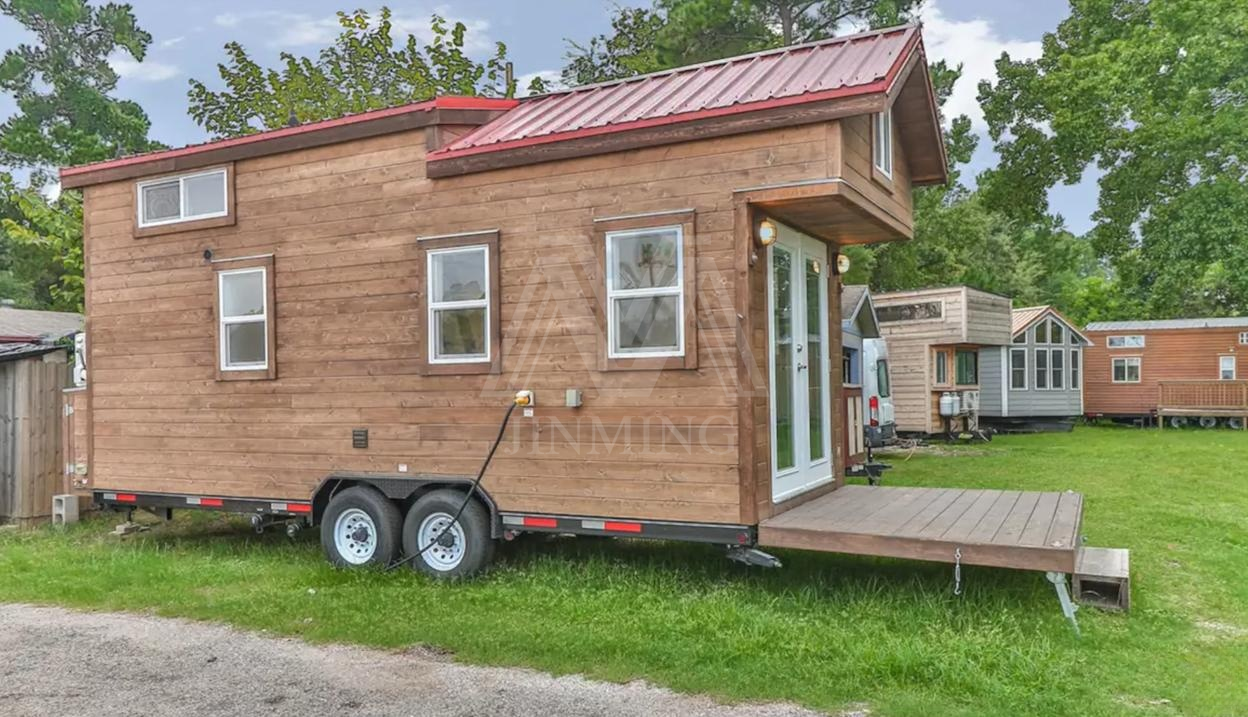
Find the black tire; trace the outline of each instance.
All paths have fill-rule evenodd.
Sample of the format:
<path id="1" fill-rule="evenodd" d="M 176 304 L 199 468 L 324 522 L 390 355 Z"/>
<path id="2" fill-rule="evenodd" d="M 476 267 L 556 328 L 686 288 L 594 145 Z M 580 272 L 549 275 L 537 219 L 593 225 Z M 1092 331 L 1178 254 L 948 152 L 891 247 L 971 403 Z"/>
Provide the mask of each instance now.
<path id="1" fill-rule="evenodd" d="M 366 486 L 353 486 L 333 496 L 321 520 L 321 541 L 326 556 L 330 563 L 341 568 L 383 568 L 396 561 L 400 549 L 402 518 L 397 506 L 376 489 Z M 355 542 L 343 536 L 344 546 L 336 538 L 335 531 L 353 529 L 360 542 Z M 371 546 L 371 553 L 367 547 L 353 549 L 353 546 Z M 367 515 L 367 521 L 360 520 L 360 514 Z M 342 524 L 338 523 L 348 514 Z"/>
<path id="2" fill-rule="evenodd" d="M 428 529 L 442 530 L 436 516 L 441 515 L 445 522 L 457 514 L 466 494 L 457 490 L 442 489 L 432 491 L 419 498 L 409 510 L 403 524 L 402 537 L 404 553 L 413 569 L 441 579 L 457 579 L 471 577 L 484 571 L 492 561 L 496 545 L 491 536 L 489 512 L 478 500 L 469 500 L 455 524 L 459 529 L 446 532 L 446 538 L 451 544 L 434 547 L 419 555 L 419 532 L 423 524 L 434 515 Z"/>

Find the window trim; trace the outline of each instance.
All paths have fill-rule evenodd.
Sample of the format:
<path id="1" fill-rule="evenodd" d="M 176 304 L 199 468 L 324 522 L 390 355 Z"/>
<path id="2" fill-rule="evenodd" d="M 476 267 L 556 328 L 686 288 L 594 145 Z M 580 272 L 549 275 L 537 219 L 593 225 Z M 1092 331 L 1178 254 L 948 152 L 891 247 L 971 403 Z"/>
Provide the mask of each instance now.
<path id="1" fill-rule="evenodd" d="M 1136 356 L 1115 356 L 1111 357 L 1111 383 L 1116 384 L 1138 384 L 1142 383 L 1142 356 L 1134 355 Z M 1115 364 L 1120 361 L 1124 363 L 1124 380 L 1116 380 L 1114 372 Z M 1137 368 L 1137 376 L 1136 380 L 1129 380 L 1128 375 L 1127 368 L 1133 360 Z"/>
<path id="2" fill-rule="evenodd" d="M 491 305 L 492 292 L 491 287 L 492 266 L 488 244 L 469 244 L 460 246 L 430 249 L 425 252 L 426 270 L 425 290 L 427 298 L 425 320 L 428 327 L 426 352 L 428 363 L 441 365 L 471 363 L 490 363 L 494 346 L 489 328 L 492 316 Z M 431 291 L 434 260 L 438 255 L 469 254 L 481 254 L 484 263 L 485 297 L 478 300 L 450 301 L 434 301 Z M 436 350 L 435 316 L 439 310 L 478 309 L 485 310 L 484 337 L 485 349 L 484 356 L 468 355 L 445 358 L 438 358 Z"/>
<path id="3" fill-rule="evenodd" d="M 1248 331 L 1244 331 L 1239 333 L 1238 340 L 1238 345 L 1248 345 Z"/>
<path id="4" fill-rule="evenodd" d="M 234 259 L 215 259 L 213 263 L 221 265 L 213 271 L 214 290 L 214 351 L 216 377 L 217 381 L 238 380 L 269 380 L 277 378 L 276 304 L 275 300 L 274 261 L 273 254 L 255 257 Z M 237 366 L 226 366 L 225 333 L 224 327 L 232 323 L 256 323 L 256 319 L 250 317 L 242 321 L 230 321 L 223 315 L 222 292 L 224 276 L 242 274 L 257 271 L 262 272 L 263 284 L 265 335 L 265 365 L 252 364 Z"/>
<path id="5" fill-rule="evenodd" d="M 691 208 L 625 216 L 594 219 L 592 226 L 592 238 L 596 256 L 596 268 L 600 275 L 591 277 L 596 298 L 593 306 L 598 327 L 598 371 L 698 369 L 698 340 L 696 318 L 697 309 L 695 212 Z M 612 299 L 622 295 L 610 289 L 611 274 L 608 235 L 679 228 L 678 287 L 665 287 L 666 293 L 647 290 L 635 294 L 632 289 L 624 296 L 678 295 L 681 320 L 679 327 L 681 350 L 676 352 L 616 353 L 613 346 L 612 321 L 613 314 Z"/>
<path id="6" fill-rule="evenodd" d="M 933 375 L 932 373 L 933 386 L 942 387 L 951 387 L 954 385 L 950 380 L 950 369 L 949 365 L 953 353 L 951 349 L 941 348 L 934 350 L 933 363 Z M 942 368 L 945 375 L 943 379 L 941 378 Z"/>
<path id="7" fill-rule="evenodd" d="M 880 112 L 871 115 L 872 164 L 873 179 L 884 180 L 885 184 L 890 186 L 894 176 L 895 160 L 892 107 L 888 106 Z"/>
<path id="8" fill-rule="evenodd" d="M 954 386 L 961 387 L 980 386 L 980 376 L 979 353 L 977 349 L 965 348 L 956 348 L 952 350 L 953 366 L 953 374 Z M 974 365 L 975 379 L 972 383 L 961 383 L 960 368 L 958 358 L 960 354 L 970 354 Z"/>
<path id="9" fill-rule="evenodd" d="M 1218 372 L 1218 381 L 1233 381 L 1237 380 L 1238 373 L 1237 368 L 1237 357 L 1233 354 L 1224 354 L 1219 355 Z M 1231 374 L 1230 378 L 1223 378 L 1223 361 L 1230 358 L 1231 368 Z"/>
<path id="10" fill-rule="evenodd" d="M 1083 374 L 1081 361 L 1082 357 L 1082 353 L 1081 348 L 1069 348 L 1069 361 L 1067 386 L 1068 390 L 1077 390 L 1082 391 L 1082 378 Z"/>
<path id="11" fill-rule="evenodd" d="M 1009 349 L 1008 356 L 1009 363 L 1008 368 L 1010 378 L 1008 388 L 1015 391 L 1028 391 L 1031 383 L 1029 379 L 1030 363 L 1028 355 L 1029 351 L 1026 347 L 1015 347 Z M 1015 368 L 1013 364 L 1013 358 L 1016 353 L 1023 355 L 1023 365 L 1022 369 L 1023 383 L 1022 387 L 1015 387 L 1014 382 Z"/>
<path id="12" fill-rule="evenodd" d="M 502 372 L 501 299 L 499 244 L 500 234 L 498 228 L 465 232 L 417 237 L 417 283 L 420 299 L 421 316 L 416 337 L 420 357 L 418 369 L 422 375 L 451 375 L 498 374 Z M 487 356 L 483 358 L 434 358 L 433 342 L 434 334 L 432 319 L 437 308 L 452 308 L 445 302 L 433 302 L 430 291 L 432 257 L 438 254 L 481 249 L 485 253 L 487 291 L 485 301 L 475 300 L 468 302 L 450 302 L 460 308 L 484 304 L 486 311 L 486 336 Z"/>
<path id="13" fill-rule="evenodd" d="M 1050 378 L 1051 372 L 1051 367 L 1049 359 L 1049 348 L 1035 348 L 1032 366 L 1034 390 L 1041 391 L 1052 390 Z M 1041 361 L 1039 360 L 1042 356 L 1044 359 L 1044 368 L 1040 366 Z M 1043 385 L 1039 385 L 1042 383 L 1041 378 L 1043 378 Z"/>
<path id="14" fill-rule="evenodd" d="M 135 183 L 134 228 L 135 238 L 214 227 L 233 225 L 235 221 L 235 202 L 234 169 L 233 164 L 229 163 L 196 171 L 163 175 L 144 179 Z M 185 210 L 186 193 L 182 188 L 186 180 L 215 174 L 224 174 L 223 185 L 225 194 L 224 211 L 188 217 L 181 215 Z M 150 222 L 144 222 L 144 212 L 145 206 L 144 189 L 153 185 L 167 183 L 177 179 L 179 186 L 180 217 Z"/>
<path id="15" fill-rule="evenodd" d="M 683 321 L 677 320 L 676 348 L 663 350 L 624 351 L 617 349 L 615 341 L 616 319 L 616 304 L 618 299 L 668 297 L 673 296 L 677 298 L 677 317 L 683 317 L 686 290 L 683 279 L 684 271 L 684 248 L 685 242 L 683 225 L 676 224 L 605 231 L 605 274 L 607 309 L 607 345 L 608 359 L 631 359 L 682 358 L 685 350 L 684 334 L 686 330 Z M 613 286 L 614 240 L 650 233 L 668 232 L 676 231 L 676 261 L 675 284 L 671 286 L 630 289 L 621 289 Z"/>
<path id="16" fill-rule="evenodd" d="M 1049 363 L 1049 384 L 1050 390 L 1059 391 L 1067 390 L 1067 385 L 1066 350 L 1062 348 L 1051 348 L 1049 351 L 1048 365 Z M 1054 361 L 1055 358 L 1060 358 L 1062 366 L 1058 367 Z M 1056 385 L 1060 382 L 1060 386 Z"/>

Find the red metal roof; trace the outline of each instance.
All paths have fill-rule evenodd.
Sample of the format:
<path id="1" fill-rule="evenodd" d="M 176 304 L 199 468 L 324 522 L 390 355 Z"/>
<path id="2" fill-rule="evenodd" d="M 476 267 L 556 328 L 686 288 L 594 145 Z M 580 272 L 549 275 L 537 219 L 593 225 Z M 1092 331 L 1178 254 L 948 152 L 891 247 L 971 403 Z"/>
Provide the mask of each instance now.
<path id="1" fill-rule="evenodd" d="M 182 147 L 127 156 L 122 158 L 60 169 L 60 175 L 64 177 L 180 157 L 223 148 L 257 143 L 282 137 L 286 137 L 399 115 L 417 112 L 426 112 L 438 109 L 463 109 L 510 110 L 518 104 L 518 100 L 494 98 L 455 96 L 445 96 L 426 101 L 368 111 L 326 120 L 260 132 L 248 135 L 201 143 Z"/>
<path id="2" fill-rule="evenodd" d="M 783 48 L 529 98 L 510 111 L 428 156 L 431 161 L 535 144 L 851 96 L 887 91 L 920 37 L 918 27 L 910 25 Z"/>

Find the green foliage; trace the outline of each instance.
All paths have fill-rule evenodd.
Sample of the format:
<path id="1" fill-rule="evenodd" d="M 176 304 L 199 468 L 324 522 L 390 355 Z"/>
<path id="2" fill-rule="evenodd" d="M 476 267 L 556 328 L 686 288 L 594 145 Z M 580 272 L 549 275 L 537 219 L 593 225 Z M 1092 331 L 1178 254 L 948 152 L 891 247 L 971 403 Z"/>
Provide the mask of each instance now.
<path id="1" fill-rule="evenodd" d="M 237 41 L 225 45 L 229 63 L 217 65 L 226 89 L 215 93 L 199 80 L 190 80 L 189 114 L 215 137 L 237 136 L 287 125 L 292 115 L 300 122 L 315 121 L 449 95 L 514 96 L 516 83 L 506 84 L 506 47 L 498 42 L 493 55 L 482 64 L 473 60 L 465 53 L 466 26 L 459 22 L 451 26 L 437 14 L 430 20 L 434 41 L 422 47 L 411 34 L 399 47 L 394 44 L 390 9 L 383 7 L 376 22 L 364 10 L 337 13 L 342 30 L 335 42 L 312 59 L 281 52 L 281 68 L 261 68 Z M 542 90 L 540 80 L 530 90 Z"/>
<path id="2" fill-rule="evenodd" d="M 82 0 L 0 0 L 0 11 L 34 34 L 35 42 L 8 49 L 0 60 L 0 92 L 12 96 L 18 111 L 0 126 L 0 165 L 32 169 L 32 183 L 40 186 L 51 179 L 51 168 L 101 160 L 124 154 L 147 150 L 153 146 L 146 136 L 151 123 L 138 104 L 110 97 L 119 78 L 106 59 L 114 52 L 123 52 L 141 62 L 152 37 L 140 28 L 129 5 L 110 3 L 95 7 Z"/>
<path id="3" fill-rule="evenodd" d="M 33 188 L 17 189 L 7 177 L 0 184 L 0 201 L 10 212 L 0 220 L 0 236 L 4 237 L 6 251 L 0 254 L 0 298 L 13 298 L 23 305 L 64 311 L 82 312 L 84 287 L 83 277 L 82 196 L 76 192 L 64 192 L 53 202 Z M 9 280 L 16 295 L 4 295 L 5 253 L 8 259 Z"/>
<path id="4" fill-rule="evenodd" d="M 1248 171 L 1248 6 L 1237 0 L 1075 0 L 1070 17 L 1043 39 L 1043 56 L 1032 61 L 999 60 L 997 85 L 981 84 L 979 97 L 1002 163 L 981 178 L 989 204 L 1026 220 L 1048 212 L 1046 192 L 1058 182 L 1077 183 L 1090 167 L 1101 173 L 1099 203 L 1090 237 L 1097 254 L 1113 267 L 1120 308 L 1138 311 L 1137 316 L 1166 317 L 1248 313 L 1248 189 L 1243 180 Z"/>
<path id="5" fill-rule="evenodd" d="M 563 84 L 571 86 L 591 84 L 653 72 L 664 67 L 659 56 L 657 38 L 665 23 L 665 18 L 660 12 L 646 8 L 618 7 L 611 21 L 612 30 L 609 34 L 596 36 L 584 45 L 568 40 L 569 50 L 566 56 L 568 63 L 562 71 Z"/>

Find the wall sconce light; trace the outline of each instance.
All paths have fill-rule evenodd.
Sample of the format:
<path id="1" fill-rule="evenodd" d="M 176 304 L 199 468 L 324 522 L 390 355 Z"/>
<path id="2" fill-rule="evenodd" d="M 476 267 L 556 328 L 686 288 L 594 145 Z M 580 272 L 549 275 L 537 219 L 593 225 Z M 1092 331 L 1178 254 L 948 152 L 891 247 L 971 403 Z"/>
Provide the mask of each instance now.
<path id="1" fill-rule="evenodd" d="M 757 232 L 757 240 L 761 246 L 767 247 L 775 243 L 778 237 L 778 229 L 776 224 L 769 219 L 764 219 L 759 224 Z"/>
<path id="2" fill-rule="evenodd" d="M 836 258 L 836 269 L 838 275 L 845 275 L 850 270 L 851 262 L 849 256 L 845 254 L 838 254 Z"/>

